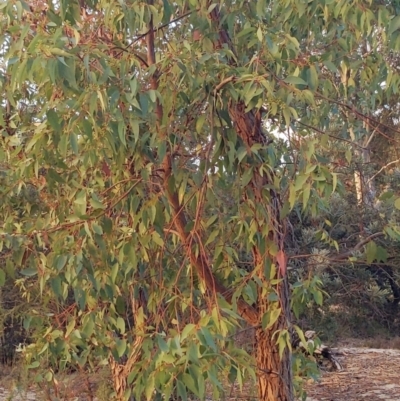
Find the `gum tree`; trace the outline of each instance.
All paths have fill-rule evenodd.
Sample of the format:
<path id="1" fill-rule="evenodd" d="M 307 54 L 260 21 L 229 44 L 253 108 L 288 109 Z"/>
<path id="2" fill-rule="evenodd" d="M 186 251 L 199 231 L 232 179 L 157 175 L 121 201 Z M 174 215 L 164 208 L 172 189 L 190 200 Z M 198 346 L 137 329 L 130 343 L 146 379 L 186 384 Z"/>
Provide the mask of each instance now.
<path id="1" fill-rule="evenodd" d="M 76 1 L 38 2 L 7 1 L 2 4 L 1 132 L 1 236 L 3 255 L 0 279 L 11 276 L 28 299 L 40 304 L 40 309 L 27 318 L 26 327 L 37 330 L 37 342 L 27 348 L 26 355 L 33 360 L 45 352 L 54 357 L 61 369 L 68 363 L 95 367 L 107 363 L 112 370 L 115 394 L 119 398 L 169 396 L 173 390 L 185 400 L 188 390 L 204 399 L 204 380 L 210 380 L 216 397 L 221 388 L 221 371 L 242 383 L 244 371 L 256 373 L 260 400 L 293 400 L 290 341 L 292 327 L 285 241 L 292 233 L 285 220 L 297 201 L 314 215 L 338 185 L 329 158 L 319 156 L 328 148 L 330 135 L 325 128 L 339 117 L 352 129 L 341 132 L 347 143 L 357 139 L 348 134 L 371 122 L 374 108 L 395 90 L 400 78 L 382 51 L 397 52 L 400 21 L 395 4 L 360 1 L 224 1 Z M 244 351 L 235 347 L 228 337 L 244 322 L 254 329 L 256 369 Z M 316 287 L 311 294 L 320 303 L 323 294 Z M 364 70 L 355 81 L 356 66 Z M 369 54 L 362 54 L 361 38 Z M 277 139 L 278 132 L 284 134 L 285 141 Z M 371 111 L 366 116 L 361 104 Z"/>

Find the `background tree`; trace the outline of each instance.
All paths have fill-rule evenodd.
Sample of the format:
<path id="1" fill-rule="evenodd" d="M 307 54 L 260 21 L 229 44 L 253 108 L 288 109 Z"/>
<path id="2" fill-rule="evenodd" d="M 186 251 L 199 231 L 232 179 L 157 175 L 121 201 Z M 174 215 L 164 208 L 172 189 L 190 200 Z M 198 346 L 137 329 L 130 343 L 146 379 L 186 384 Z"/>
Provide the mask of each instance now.
<path id="1" fill-rule="evenodd" d="M 25 328 L 36 330 L 36 342 L 27 348 L 26 357 L 35 359 L 47 352 L 61 368 L 72 362 L 94 368 L 108 363 L 112 370 L 116 397 L 168 397 L 174 389 L 185 400 L 188 390 L 204 399 L 204 380 L 210 380 L 217 398 L 223 373 L 242 384 L 244 369 L 257 374 L 260 399 L 293 400 L 290 333 L 296 329 L 291 322 L 287 262 L 289 255 L 288 238 L 295 236 L 288 218 L 295 205 L 315 219 L 337 187 L 337 161 L 330 158 L 333 143 L 352 144 L 356 153 L 379 124 L 377 114 L 400 80 L 389 55 L 398 51 L 400 20 L 396 3 L 353 1 L 227 1 L 223 5 L 207 1 L 98 2 L 94 1 L 28 2 L 6 1 L 2 9 L 2 71 L 3 115 L 0 157 L 2 172 L 1 237 L 5 257 L 1 273 L 14 279 L 26 297 L 42 305 L 39 313 L 30 313 Z M 256 369 L 252 370 L 252 359 L 228 338 L 244 321 L 256 329 Z M 320 304 L 323 298 L 318 279 L 311 278 L 308 286 L 294 286 L 292 308 L 297 315 L 307 292 Z M 371 239 L 362 232 L 354 246 L 357 251 Z M 338 250 L 340 245 L 323 231 L 320 238 Z M 342 261 L 353 255 L 348 250 L 339 256 Z M 286 134 L 285 142 L 275 139 L 277 133 Z"/>

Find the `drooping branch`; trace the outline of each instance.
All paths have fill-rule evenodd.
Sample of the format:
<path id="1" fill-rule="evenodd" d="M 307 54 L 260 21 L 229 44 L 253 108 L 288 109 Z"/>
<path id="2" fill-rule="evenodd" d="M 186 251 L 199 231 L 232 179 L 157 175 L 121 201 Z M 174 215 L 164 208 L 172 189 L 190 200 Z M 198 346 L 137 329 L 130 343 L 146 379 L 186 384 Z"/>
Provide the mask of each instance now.
<path id="1" fill-rule="evenodd" d="M 202 250 L 197 256 L 194 250 L 195 246 L 199 241 L 186 231 L 187 221 L 183 207 L 180 205 L 178 194 L 173 190 L 169 184 L 172 172 L 172 161 L 171 148 L 166 154 L 162 163 L 164 174 L 163 180 L 164 188 L 168 201 L 173 212 L 173 224 L 189 258 L 191 264 L 195 269 L 199 277 L 204 283 L 210 295 L 214 296 L 218 294 L 222 295 L 228 302 L 232 302 L 233 291 L 228 289 L 216 280 L 212 272 L 211 265 L 207 257 Z M 237 299 L 238 313 L 250 324 L 255 325 L 259 324 L 258 315 L 255 309 L 242 299 Z M 147 49 L 147 64 L 150 66 L 155 64 L 154 27 L 151 19 L 146 37 Z M 167 140 L 165 133 L 161 125 L 163 117 L 163 109 L 161 104 L 157 98 L 156 109 L 157 129 L 163 140 Z M 156 70 L 150 80 L 150 85 L 153 90 L 158 90 L 158 85 L 159 71 Z"/>

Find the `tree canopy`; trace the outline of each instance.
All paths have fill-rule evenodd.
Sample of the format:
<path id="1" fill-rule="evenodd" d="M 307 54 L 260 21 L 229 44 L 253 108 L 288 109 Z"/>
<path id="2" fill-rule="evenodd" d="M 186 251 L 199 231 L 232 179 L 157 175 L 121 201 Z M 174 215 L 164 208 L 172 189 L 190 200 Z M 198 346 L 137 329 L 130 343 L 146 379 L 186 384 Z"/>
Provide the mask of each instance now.
<path id="1" fill-rule="evenodd" d="M 95 367 L 107 364 L 112 368 L 116 397 L 168 397 L 174 390 L 185 400 L 189 391 L 204 400 L 206 379 L 211 383 L 216 398 L 222 388 L 221 377 L 227 373 L 241 384 L 245 374 L 257 375 L 260 399 L 293 400 L 290 334 L 296 329 L 290 315 L 311 299 L 323 303 L 319 279 L 309 277 L 307 286 L 290 286 L 287 278 L 290 239 L 295 235 L 290 217 L 294 209 L 313 218 L 323 213 L 333 192 L 343 193 L 342 174 L 352 174 L 358 204 L 375 199 L 375 173 L 357 169 L 358 161 L 367 161 L 372 142 L 400 132 L 383 118 L 390 104 L 398 107 L 400 31 L 399 1 L 333 0 L 181 1 L 158 0 L 24 1 L 6 0 L 1 5 L 0 81 L 2 97 L 0 119 L 0 242 L 2 250 L 0 285 L 10 278 L 33 306 L 25 321 L 25 329 L 35 331 L 37 340 L 26 348 L 26 356 L 34 368 L 45 354 L 52 356 L 60 369 L 71 363 Z M 256 330 L 256 362 L 230 340 L 233 333 L 245 322 Z M 397 225 L 387 221 L 378 233 L 399 239 Z M 340 254 L 340 244 L 324 230 L 319 238 Z M 375 239 L 363 231 L 355 245 L 357 251 Z M 368 249 L 370 260 L 380 259 L 380 248 L 372 245 Z M 389 201 L 400 207 L 393 192 Z M 342 252 L 342 261 L 353 256 Z"/>

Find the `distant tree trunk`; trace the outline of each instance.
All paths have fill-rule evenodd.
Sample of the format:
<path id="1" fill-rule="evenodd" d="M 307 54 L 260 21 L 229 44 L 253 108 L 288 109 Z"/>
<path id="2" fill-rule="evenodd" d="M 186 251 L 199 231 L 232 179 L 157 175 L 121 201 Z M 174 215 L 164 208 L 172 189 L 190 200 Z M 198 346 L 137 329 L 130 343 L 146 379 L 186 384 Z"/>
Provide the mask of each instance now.
<path id="1" fill-rule="evenodd" d="M 360 162 L 360 166 L 354 173 L 354 178 L 357 200 L 358 204 L 361 205 L 365 204 L 366 205 L 372 206 L 375 199 L 376 192 L 373 180 L 368 172 L 369 164 L 371 163 L 370 150 L 369 148 L 373 135 L 374 134 L 367 136 L 366 140 L 360 142 L 361 149 L 356 150 L 356 154 Z M 369 130 L 368 125 L 366 127 L 367 133 Z"/>
<path id="2" fill-rule="evenodd" d="M 368 171 L 371 162 L 370 151 L 370 145 L 376 131 L 370 132 L 370 126 L 364 121 L 363 126 L 367 133 L 363 138 L 357 138 L 352 126 L 350 126 L 349 131 L 350 137 L 355 144 L 357 145 L 354 152 L 359 162 L 359 167 L 354 172 L 354 183 L 358 205 L 366 205 L 373 206 L 375 198 L 375 188 L 373 180 L 371 179 L 371 175 Z M 346 100 L 347 98 L 347 90 L 348 80 L 351 75 L 351 70 L 346 67 L 342 72 L 342 83 L 346 88 Z M 364 51 L 369 52 L 369 47 L 366 42 L 364 45 Z M 349 113 L 345 110 L 345 115 L 350 121 Z"/>

